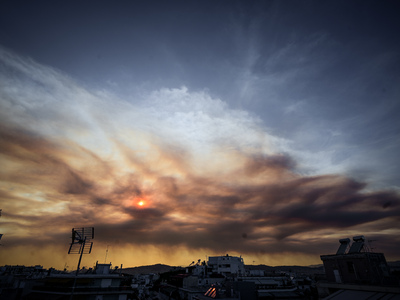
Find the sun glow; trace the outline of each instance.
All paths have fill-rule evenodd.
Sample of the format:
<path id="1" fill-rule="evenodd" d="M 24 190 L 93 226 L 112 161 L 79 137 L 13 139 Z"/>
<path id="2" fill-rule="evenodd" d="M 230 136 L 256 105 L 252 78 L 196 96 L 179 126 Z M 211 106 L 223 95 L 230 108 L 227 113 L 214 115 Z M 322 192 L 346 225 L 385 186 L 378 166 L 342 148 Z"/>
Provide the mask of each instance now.
<path id="1" fill-rule="evenodd" d="M 149 204 L 147 197 L 138 197 L 134 199 L 134 205 L 139 208 L 143 208 L 148 206 Z"/>

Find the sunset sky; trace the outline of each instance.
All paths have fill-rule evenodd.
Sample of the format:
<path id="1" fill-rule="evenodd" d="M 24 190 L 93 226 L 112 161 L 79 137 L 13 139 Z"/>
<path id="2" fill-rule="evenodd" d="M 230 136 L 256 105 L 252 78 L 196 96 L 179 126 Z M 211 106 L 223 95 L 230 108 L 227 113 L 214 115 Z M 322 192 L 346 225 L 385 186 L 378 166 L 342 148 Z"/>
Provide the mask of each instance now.
<path id="1" fill-rule="evenodd" d="M 208 1 L 1 1 L 0 6 L 0 186 L 1 232 L 0 265 L 20 264 L 75 269 L 79 257 L 67 254 L 73 227 L 95 227 L 95 236 L 92 254 L 84 256 L 82 265 L 91 267 L 97 260 L 127 267 L 159 263 L 184 266 L 212 255 L 242 255 L 246 264 L 299 265 L 321 264 L 320 254 L 335 254 L 341 238 L 365 235 L 374 251 L 385 253 L 387 260 L 400 260 L 400 17 L 400 1 Z"/>

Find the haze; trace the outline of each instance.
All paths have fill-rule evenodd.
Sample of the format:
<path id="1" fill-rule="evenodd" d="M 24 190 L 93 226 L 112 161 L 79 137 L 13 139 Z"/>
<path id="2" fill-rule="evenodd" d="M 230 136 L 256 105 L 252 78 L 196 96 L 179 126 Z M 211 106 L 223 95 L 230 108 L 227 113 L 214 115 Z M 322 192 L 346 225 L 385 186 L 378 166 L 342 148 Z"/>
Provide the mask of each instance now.
<path id="1" fill-rule="evenodd" d="M 0 6 L 0 161 L 1 240 L 0 264 L 19 264 L 74 268 L 77 256 L 67 255 L 72 227 L 95 227 L 93 254 L 84 257 L 83 266 L 107 259 L 115 265 L 134 266 L 157 263 L 183 265 L 213 255 L 242 255 L 246 264 L 305 265 L 321 263 L 319 255 L 335 253 L 338 239 L 363 234 L 371 241 L 375 252 L 384 252 L 388 260 L 400 260 L 400 198 L 399 194 L 400 112 L 400 75 L 399 3 L 395 1 L 291 1 L 172 1 L 60 2 L 5 1 Z"/>

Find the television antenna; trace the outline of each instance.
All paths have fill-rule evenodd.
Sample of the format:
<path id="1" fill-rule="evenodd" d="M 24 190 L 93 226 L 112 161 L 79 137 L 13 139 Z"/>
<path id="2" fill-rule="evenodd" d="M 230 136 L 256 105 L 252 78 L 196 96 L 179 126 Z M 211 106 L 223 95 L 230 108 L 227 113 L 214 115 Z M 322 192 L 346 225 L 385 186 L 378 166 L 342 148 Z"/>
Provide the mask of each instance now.
<path id="1" fill-rule="evenodd" d="M 84 228 L 72 228 L 72 241 L 69 249 L 68 254 L 80 254 L 76 272 L 70 298 L 72 300 L 73 298 L 74 291 L 76 284 L 77 277 L 78 275 L 83 254 L 90 254 L 92 249 L 93 244 L 94 243 L 90 241 L 94 238 L 94 227 L 88 227 Z"/>
<path id="2" fill-rule="evenodd" d="M 108 252 L 109 245 L 107 245 L 105 257 L 105 259 L 104 263 L 106 264 L 106 263 Z"/>
<path id="3" fill-rule="evenodd" d="M 93 244 L 94 243 L 90 240 L 94 238 L 94 228 L 92 227 L 89 227 L 85 228 L 73 228 L 72 231 L 72 241 L 69 249 L 68 254 L 80 254 L 80 258 L 81 260 L 82 254 L 90 254 L 92 249 Z M 78 268 L 79 270 L 79 265 Z"/>

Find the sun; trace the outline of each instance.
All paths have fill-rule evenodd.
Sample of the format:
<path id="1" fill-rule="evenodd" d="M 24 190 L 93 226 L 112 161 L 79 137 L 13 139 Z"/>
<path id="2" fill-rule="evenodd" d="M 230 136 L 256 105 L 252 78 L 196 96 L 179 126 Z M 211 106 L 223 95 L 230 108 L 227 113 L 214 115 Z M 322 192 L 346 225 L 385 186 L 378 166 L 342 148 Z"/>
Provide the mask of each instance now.
<path id="1" fill-rule="evenodd" d="M 146 207 L 148 205 L 147 200 L 148 199 L 145 199 L 141 197 L 142 198 L 136 199 L 136 201 L 135 202 L 137 207 L 142 208 Z"/>
<path id="2" fill-rule="evenodd" d="M 151 203 L 148 197 L 146 196 L 139 196 L 141 197 L 136 197 L 132 199 L 131 205 L 135 206 L 137 208 L 142 209 L 147 208 L 150 204 Z"/>

